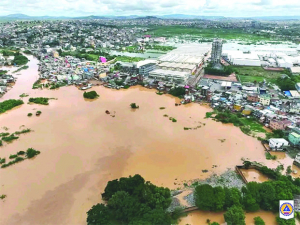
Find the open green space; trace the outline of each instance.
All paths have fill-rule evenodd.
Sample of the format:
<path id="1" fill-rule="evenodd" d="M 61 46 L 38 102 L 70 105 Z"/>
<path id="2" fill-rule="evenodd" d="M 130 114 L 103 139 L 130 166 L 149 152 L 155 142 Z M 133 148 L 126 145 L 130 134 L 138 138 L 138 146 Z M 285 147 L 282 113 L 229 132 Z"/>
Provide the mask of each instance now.
<path id="1" fill-rule="evenodd" d="M 117 56 L 116 59 L 116 61 L 129 62 L 137 62 L 145 59 L 138 57 L 119 56 Z"/>
<path id="2" fill-rule="evenodd" d="M 208 38 L 206 39 L 220 38 L 229 40 L 231 39 L 235 39 L 251 41 L 270 40 L 270 39 L 267 34 L 262 35 L 258 34 L 255 34 L 247 32 L 241 29 L 230 29 L 220 28 L 210 29 L 206 29 L 195 27 L 172 26 L 150 26 L 147 28 L 151 28 L 145 33 L 155 36 L 160 37 L 158 36 L 170 37 L 186 35 L 196 36 L 200 38 Z"/>

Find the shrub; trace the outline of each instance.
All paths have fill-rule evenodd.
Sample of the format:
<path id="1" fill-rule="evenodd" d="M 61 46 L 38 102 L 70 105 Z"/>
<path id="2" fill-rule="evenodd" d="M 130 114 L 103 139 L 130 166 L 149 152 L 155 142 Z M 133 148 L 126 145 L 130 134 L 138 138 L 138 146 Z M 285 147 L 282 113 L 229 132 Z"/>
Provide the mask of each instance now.
<path id="1" fill-rule="evenodd" d="M 49 105 L 48 100 L 49 102 L 49 98 L 39 97 L 35 98 L 29 98 L 29 102 L 32 103 L 40 104 L 45 105 Z"/>
<path id="2" fill-rule="evenodd" d="M 6 159 L 4 158 L 0 158 L 0 164 L 1 164 L 5 163 Z"/>
<path id="3" fill-rule="evenodd" d="M 0 137 L 4 137 L 10 135 L 10 133 L 0 133 Z"/>
<path id="4" fill-rule="evenodd" d="M 254 219 L 255 225 L 265 225 L 265 223 L 262 218 L 258 216 L 259 217 L 255 217 Z"/>
<path id="5" fill-rule="evenodd" d="M 28 97 L 29 95 L 25 93 L 22 94 L 18 97 L 22 97 L 20 98 L 24 97 Z"/>
<path id="6" fill-rule="evenodd" d="M 0 140 L 0 146 L 3 146 L 2 140 Z"/>
<path id="7" fill-rule="evenodd" d="M 16 154 L 19 155 L 24 155 L 26 153 L 24 151 L 20 151 Z"/>
<path id="8" fill-rule="evenodd" d="M 131 103 L 130 105 L 132 109 L 135 109 L 140 107 L 135 104 L 137 103 Z"/>
<path id="9" fill-rule="evenodd" d="M 30 117 L 34 114 L 31 113 L 28 113 L 27 116 Z"/>
<path id="10" fill-rule="evenodd" d="M 6 137 L 2 137 L 2 141 L 9 142 L 13 141 L 14 140 L 20 138 L 13 135 L 15 134 L 11 134 L 11 135 Z"/>
<path id="11" fill-rule="evenodd" d="M 41 111 L 37 111 L 36 113 L 36 117 L 37 116 L 41 115 L 42 112 Z"/>
<path id="12" fill-rule="evenodd" d="M 4 200 L 3 199 L 7 197 L 7 195 L 2 195 L 1 194 L 0 199 Z"/>
<path id="13" fill-rule="evenodd" d="M 172 118 L 172 122 L 176 122 L 178 121 L 174 118 Z"/>
<path id="14" fill-rule="evenodd" d="M 174 88 L 169 91 L 170 94 L 176 97 L 181 97 L 185 95 L 185 88 L 181 87 L 177 87 L 179 88 Z"/>
<path id="15" fill-rule="evenodd" d="M 165 107 L 161 107 L 158 109 L 162 110 L 166 108 Z"/>
<path id="16" fill-rule="evenodd" d="M 17 155 L 11 155 L 10 154 L 9 159 L 13 159 L 19 156 Z"/>
<path id="17" fill-rule="evenodd" d="M 25 133 L 27 133 L 31 132 L 31 129 L 24 129 L 20 131 L 16 131 L 15 134 L 18 135 Z"/>
<path id="18" fill-rule="evenodd" d="M 15 107 L 23 104 L 24 102 L 22 100 L 18 100 L 10 99 L 11 100 L 7 100 L 0 103 L 0 113 L 2 113 L 6 112 L 6 111 L 11 109 Z"/>
<path id="19" fill-rule="evenodd" d="M 83 97 L 89 99 L 94 99 L 98 97 L 99 97 L 99 96 L 96 91 L 91 91 L 89 92 L 84 92 Z"/>
<path id="20" fill-rule="evenodd" d="M 38 151 L 32 148 L 28 148 L 26 152 L 26 157 L 28 158 L 32 158 L 37 155 L 40 154 L 40 151 Z"/>

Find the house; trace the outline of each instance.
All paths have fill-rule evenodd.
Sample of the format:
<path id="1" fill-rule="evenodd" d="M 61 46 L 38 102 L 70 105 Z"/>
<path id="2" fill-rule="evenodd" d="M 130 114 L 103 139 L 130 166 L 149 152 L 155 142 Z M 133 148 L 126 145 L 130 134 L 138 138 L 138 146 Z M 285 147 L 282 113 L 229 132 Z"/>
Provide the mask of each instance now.
<path id="1" fill-rule="evenodd" d="M 276 151 L 277 150 L 282 150 L 284 146 L 285 147 L 289 145 L 288 141 L 284 140 L 286 139 L 280 138 L 272 138 L 270 139 L 269 140 L 269 145 L 271 149 Z"/>
<path id="2" fill-rule="evenodd" d="M 251 102 L 259 102 L 259 98 L 257 94 L 250 94 L 247 96 L 247 100 Z"/>
<path id="3" fill-rule="evenodd" d="M 274 130 L 285 130 L 286 128 L 287 127 L 293 124 L 292 123 L 292 122 L 288 120 L 283 120 L 281 121 L 279 120 L 274 119 L 270 121 L 270 128 Z"/>
<path id="4" fill-rule="evenodd" d="M 259 102 L 263 105 L 270 105 L 270 96 L 268 95 L 260 95 L 259 98 Z"/>
<path id="5" fill-rule="evenodd" d="M 291 143 L 293 146 L 294 144 L 294 146 L 299 144 L 300 142 L 300 135 L 298 133 L 292 132 L 291 132 L 288 137 L 288 139 Z"/>
<path id="6" fill-rule="evenodd" d="M 300 154 L 299 152 L 296 156 L 294 161 L 293 164 L 299 167 L 300 167 Z"/>

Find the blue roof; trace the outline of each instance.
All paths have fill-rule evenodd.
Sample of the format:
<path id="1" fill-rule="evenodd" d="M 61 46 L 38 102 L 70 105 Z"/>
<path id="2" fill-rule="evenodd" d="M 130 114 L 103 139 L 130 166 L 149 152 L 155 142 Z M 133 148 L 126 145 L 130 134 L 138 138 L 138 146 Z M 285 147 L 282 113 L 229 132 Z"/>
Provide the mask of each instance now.
<path id="1" fill-rule="evenodd" d="M 285 95 L 288 96 L 292 96 L 290 92 L 291 91 L 284 91 Z"/>

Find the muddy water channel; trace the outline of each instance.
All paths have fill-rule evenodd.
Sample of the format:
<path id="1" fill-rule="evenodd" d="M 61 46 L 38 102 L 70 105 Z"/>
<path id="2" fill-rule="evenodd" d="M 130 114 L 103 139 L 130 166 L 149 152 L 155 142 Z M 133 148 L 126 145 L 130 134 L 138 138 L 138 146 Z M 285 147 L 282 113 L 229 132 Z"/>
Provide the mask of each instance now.
<path id="1" fill-rule="evenodd" d="M 92 87 L 101 96 L 98 100 L 88 101 L 83 98 L 83 93 L 73 86 L 60 88 L 59 90 L 33 90 L 32 85 L 38 77 L 37 65 L 38 61 L 30 56 L 29 69 L 21 71 L 17 81 L 13 88 L 0 99 L 0 101 L 8 99 L 18 99 L 22 93 L 26 93 L 30 96 L 23 99 L 25 104 L 0 115 L 0 127 L 9 127 L 8 132 L 15 132 L 22 124 L 34 131 L 21 135 L 19 139 L 0 147 L 0 157 L 8 159 L 9 155 L 31 147 L 42 152 L 34 159 L 24 161 L 0 170 L 0 194 L 7 194 L 6 198 L 0 202 L 0 224 L 29 224 L 33 225 L 50 224 L 85 224 L 87 212 L 91 206 L 101 201 L 100 195 L 103 191 L 107 181 L 129 175 L 140 174 L 146 179 L 157 185 L 162 185 L 172 189 L 183 186 L 183 183 L 191 179 L 206 178 L 213 172 L 220 173 L 241 163 L 242 157 L 261 162 L 276 168 L 279 162 L 271 162 L 265 159 L 264 150 L 259 141 L 242 133 L 239 128 L 229 125 L 224 125 L 208 119 L 204 119 L 205 115 L 211 109 L 195 104 L 191 104 L 177 107 L 173 104 L 179 100 L 170 96 L 155 94 L 155 91 L 137 87 L 126 90 L 113 90 L 102 87 Z M 51 100 L 48 106 L 26 104 L 29 97 L 42 97 L 57 98 L 57 100 Z M 35 114 L 36 109 L 42 111 L 42 116 L 26 117 L 29 112 Z M 141 107 L 133 111 L 129 106 L 133 101 Z M 177 122 L 173 123 L 164 114 L 176 118 Z M 183 130 L 184 127 L 199 127 L 194 130 Z M 112 112 L 116 117 L 105 114 L 106 109 Z M 274 216 L 268 214 L 271 221 Z M 166 107 L 162 111 L 159 107 Z M 201 172 L 208 169 L 208 173 Z"/>

